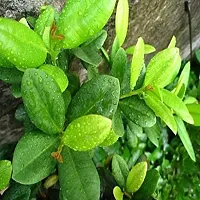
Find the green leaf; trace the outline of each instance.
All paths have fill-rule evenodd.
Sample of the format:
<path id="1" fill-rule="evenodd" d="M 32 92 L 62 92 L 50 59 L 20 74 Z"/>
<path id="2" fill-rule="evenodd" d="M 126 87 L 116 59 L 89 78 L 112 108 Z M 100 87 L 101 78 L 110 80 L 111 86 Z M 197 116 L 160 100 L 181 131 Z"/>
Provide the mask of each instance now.
<path id="1" fill-rule="evenodd" d="M 8 186 L 11 176 L 12 168 L 11 162 L 7 160 L 1 160 L 0 163 L 0 191 L 4 189 Z"/>
<path id="2" fill-rule="evenodd" d="M 10 186 L 12 187 L 9 187 L 6 191 L 3 196 L 3 200 L 29 200 L 31 195 L 31 190 L 29 186 L 19 184 L 15 182 L 15 183 Z"/>
<path id="3" fill-rule="evenodd" d="M 65 38 L 63 41 L 63 47 L 67 49 L 70 49 L 78 46 L 86 41 L 101 30 L 105 25 L 110 17 L 113 11 L 115 6 L 116 0 L 110 0 L 109 2 L 106 0 L 101 1 L 97 0 L 90 0 L 86 2 L 85 1 L 85 0 L 76 1 L 72 0 L 68 0 L 60 16 L 59 20 L 57 24 L 58 28 L 58 33 L 62 34 Z"/>
<path id="4" fill-rule="evenodd" d="M 47 133 L 51 134 L 55 134 L 61 132 L 63 128 L 65 119 L 65 106 L 61 91 L 59 87 L 55 81 L 47 74 L 41 70 L 37 69 L 29 69 L 25 71 L 22 81 L 22 96 L 25 107 L 28 114 L 32 121 L 38 128 Z"/>
<path id="5" fill-rule="evenodd" d="M 111 128 L 112 121 L 109 119 L 105 117 L 98 115 L 86 115 L 88 116 L 83 116 L 71 122 L 65 131 L 62 139 L 64 144 L 75 150 L 82 151 L 86 151 L 92 149 L 103 142 L 106 138 L 110 132 Z"/>
<path id="6" fill-rule="evenodd" d="M 63 93 L 63 97 L 65 105 L 65 109 L 67 112 L 68 108 L 68 107 L 71 101 L 71 93 L 67 90 L 66 89 Z"/>
<path id="7" fill-rule="evenodd" d="M 162 88 L 166 86 L 174 80 L 180 69 L 181 63 L 181 58 L 179 54 L 179 49 L 177 48 L 168 48 L 170 49 L 166 49 L 160 52 L 153 57 L 148 65 L 144 82 L 144 86 L 148 86 L 149 85 L 153 86 L 155 85 Z"/>
<path id="8" fill-rule="evenodd" d="M 34 68 L 39 66 L 44 63 L 45 60 L 47 55 L 47 50 L 44 45 L 44 44 L 38 34 L 24 25 L 19 22 L 10 19 L 4 18 L 0 18 L 0 50 L 1 54 L 13 64 L 20 68 L 23 71 L 28 68 Z"/>
<path id="9" fill-rule="evenodd" d="M 13 84 L 11 88 L 12 95 L 16 98 L 21 98 L 21 84 Z"/>
<path id="10" fill-rule="evenodd" d="M 93 162 L 92 161 L 88 152 L 77 152 L 70 149 L 66 147 L 64 147 L 62 152 L 63 160 L 64 162 L 58 165 L 58 170 L 60 186 L 61 190 L 60 191 L 60 199 L 65 200 L 63 199 L 77 200 L 81 198 L 81 200 L 99 200 L 100 192 L 100 182 L 98 174 Z"/>
<path id="11" fill-rule="evenodd" d="M 98 52 L 89 48 L 85 47 L 78 47 L 72 50 L 72 51 L 76 57 L 80 58 L 82 60 L 87 63 L 91 65 L 97 66 L 101 63 L 102 59 Z"/>
<path id="12" fill-rule="evenodd" d="M 153 46 L 148 44 L 144 44 L 144 54 L 149 54 L 155 52 L 156 50 Z M 133 55 L 135 50 L 135 47 L 137 46 L 134 45 L 126 49 L 126 53 L 129 54 Z"/>
<path id="13" fill-rule="evenodd" d="M 104 146 L 110 146 L 114 144 L 116 141 L 117 143 L 117 141 L 119 137 L 114 131 L 115 130 L 111 130 L 108 135 L 105 139 L 105 140 L 99 145 L 103 147 Z"/>
<path id="14" fill-rule="evenodd" d="M 78 77 L 79 76 L 74 75 L 76 74 L 71 73 L 67 73 L 67 75 L 69 82 L 68 89 L 73 97 L 78 90 L 79 90 L 80 86 L 80 81 Z"/>
<path id="15" fill-rule="evenodd" d="M 198 62 L 199 64 L 200 62 L 200 50 L 199 48 L 196 52 L 195 50 L 195 55 Z"/>
<path id="16" fill-rule="evenodd" d="M 72 50 L 73 53 L 79 58 L 85 62 L 91 65 L 97 66 L 101 63 L 102 59 L 98 52 L 98 51 L 103 45 L 107 37 L 107 32 L 104 30 L 102 30 L 94 36 L 89 40 L 79 47 Z"/>
<path id="17" fill-rule="evenodd" d="M 174 48 L 176 45 L 176 37 L 174 35 L 171 40 L 169 46 L 168 44 L 168 48 Z"/>
<path id="18" fill-rule="evenodd" d="M 157 187 L 158 182 L 160 177 L 159 173 L 156 169 L 152 169 L 148 171 L 147 172 L 147 173 L 144 181 L 142 185 L 138 191 L 134 194 L 134 199 L 137 200 L 142 200 L 147 199 L 153 194 Z"/>
<path id="19" fill-rule="evenodd" d="M 152 110 L 145 104 L 144 100 L 140 99 L 136 96 L 132 96 L 121 100 L 120 99 L 119 106 L 124 115 L 130 120 L 136 124 L 142 127 L 150 127 L 156 123 L 156 117 Z"/>
<path id="20" fill-rule="evenodd" d="M 145 97 L 144 99 L 146 104 L 154 111 L 157 116 L 161 118 L 174 133 L 175 135 L 177 132 L 177 126 L 174 118 L 171 111 L 170 110 L 164 103 L 160 101 L 160 99 L 150 90 L 146 92 Z"/>
<path id="21" fill-rule="evenodd" d="M 21 78 L 22 80 L 23 73 L 15 68 L 0 68 L 0 80 L 1 80 L 7 83 L 12 84 L 17 84 L 21 83 Z"/>
<path id="22" fill-rule="evenodd" d="M 141 71 L 144 63 L 144 42 L 142 38 L 139 38 L 136 45 L 133 56 L 131 66 L 131 71 L 130 86 L 131 90 L 133 90 L 139 77 Z"/>
<path id="23" fill-rule="evenodd" d="M 133 123 L 134 122 L 129 121 L 127 127 L 127 132 L 126 130 L 128 146 L 132 148 L 136 148 L 138 145 L 138 139 L 137 134 L 142 134 L 143 131 L 142 128 Z"/>
<path id="24" fill-rule="evenodd" d="M 194 150 L 192 144 L 188 133 L 185 126 L 183 121 L 178 117 L 175 117 L 176 122 L 177 124 L 178 130 L 178 134 L 182 142 L 190 157 L 195 163 L 196 160 Z"/>
<path id="25" fill-rule="evenodd" d="M 188 104 L 186 105 L 189 111 L 189 112 L 193 118 L 194 122 L 194 126 L 200 126 L 200 104 Z"/>
<path id="26" fill-rule="evenodd" d="M 110 58 L 111 62 L 112 63 L 114 59 L 116 54 L 120 48 L 119 40 L 116 36 L 112 45 L 111 54 L 110 56 L 111 60 Z"/>
<path id="27" fill-rule="evenodd" d="M 123 200 L 123 193 L 120 188 L 121 187 L 115 186 L 113 190 L 113 194 L 115 198 L 115 200 Z"/>
<path id="28" fill-rule="evenodd" d="M 116 14 L 115 23 L 116 35 L 119 41 L 120 46 L 122 46 L 125 40 L 127 34 L 128 28 L 129 12 L 129 5 L 128 0 L 119 0 L 118 2 Z"/>
<path id="29" fill-rule="evenodd" d="M 156 123 L 155 125 L 154 125 L 151 127 L 144 128 L 144 130 L 147 135 L 147 136 L 152 143 L 157 147 L 159 146 L 159 142 L 158 140 L 160 136 L 160 129 Z"/>
<path id="30" fill-rule="evenodd" d="M 161 91 L 163 99 L 163 102 L 169 107 L 174 110 L 175 113 L 186 122 L 192 124 L 194 123 L 193 119 L 188 110 L 186 106 L 182 101 L 181 99 L 171 92 L 165 89 L 162 89 Z"/>
<path id="31" fill-rule="evenodd" d="M 9 61 L 2 55 L 0 53 L 0 68 L 14 68 L 14 65 Z"/>
<path id="32" fill-rule="evenodd" d="M 117 135 L 120 137 L 122 137 L 124 134 L 124 128 L 122 119 L 121 114 L 121 112 L 119 108 L 118 107 L 113 117 L 112 122 L 112 128 L 113 130 L 116 134 Z"/>
<path id="33" fill-rule="evenodd" d="M 21 138 L 16 147 L 14 152 L 13 161 L 13 173 L 12 178 L 17 182 L 28 185 L 36 183 L 42 180 L 48 176 L 52 171 L 54 168 L 56 164 L 56 160 L 51 157 L 51 153 L 55 151 L 59 144 L 59 137 L 51 136 L 50 136 L 38 131 L 34 131 L 26 134 Z"/>
<path id="34" fill-rule="evenodd" d="M 111 76 L 103 75 L 94 78 L 83 85 L 80 89 L 72 99 L 69 109 L 68 115 L 70 120 L 68 121 L 72 121 L 75 119 L 84 115 L 91 114 L 97 114 L 102 115 L 111 119 L 116 111 L 119 99 L 120 91 L 119 80 Z"/>
<path id="35" fill-rule="evenodd" d="M 35 26 L 34 31 L 40 35 L 42 37 L 44 33 L 46 27 L 51 27 L 53 23 L 54 19 L 55 11 L 53 7 L 51 6 L 46 6 L 45 8 L 39 16 L 37 20 L 36 21 L 36 22 Z M 49 33 L 50 35 L 50 32 Z"/>
<path id="36" fill-rule="evenodd" d="M 113 156 L 112 163 L 112 173 L 115 179 L 120 186 L 124 188 L 125 187 L 126 179 L 128 175 L 129 171 L 128 166 L 124 159 L 120 156 L 116 154 Z"/>
<path id="37" fill-rule="evenodd" d="M 127 65 L 127 58 L 126 53 L 123 48 L 120 47 L 115 56 L 113 60 L 113 61 L 111 69 L 111 75 L 119 79 L 119 82 L 122 83 L 124 76 L 124 70 Z"/>
<path id="38" fill-rule="evenodd" d="M 133 193 L 137 191 L 140 188 L 144 181 L 147 171 L 147 162 L 145 161 L 146 162 L 141 162 L 132 167 L 132 168 L 128 175 L 126 182 L 126 188 L 127 192 Z"/>
<path id="39" fill-rule="evenodd" d="M 68 79 L 66 75 L 63 70 L 58 67 L 51 65 L 50 65 L 44 64 L 46 65 L 42 65 L 39 69 L 43 71 L 49 75 L 50 77 L 54 79 L 60 88 L 62 93 L 63 92 L 64 92 L 68 85 Z"/>
<path id="40" fill-rule="evenodd" d="M 181 96 L 181 100 L 184 97 L 186 89 L 187 88 L 190 74 L 190 62 L 188 62 L 184 67 L 178 80 L 178 82 L 176 87 L 173 92 L 178 96 Z M 184 86 L 184 90 L 185 91 L 181 92 L 183 86 Z M 182 96 L 181 94 L 182 92 Z"/>

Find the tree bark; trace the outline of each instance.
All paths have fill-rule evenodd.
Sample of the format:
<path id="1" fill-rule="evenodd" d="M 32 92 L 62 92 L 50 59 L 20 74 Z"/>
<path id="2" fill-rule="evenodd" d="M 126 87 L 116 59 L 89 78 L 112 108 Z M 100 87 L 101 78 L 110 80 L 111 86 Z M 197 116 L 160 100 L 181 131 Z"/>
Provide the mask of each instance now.
<path id="1" fill-rule="evenodd" d="M 190 53 L 189 48 L 190 41 L 189 40 L 189 28 L 188 17 L 184 7 L 184 0 L 129 0 L 130 8 L 130 18 L 128 35 L 124 46 L 127 47 L 136 43 L 138 37 L 143 37 L 144 41 L 155 46 L 158 51 L 166 47 L 174 34 L 177 38 L 177 45 L 180 49 L 183 58 L 188 58 Z M 18 140 L 23 133 L 23 128 L 14 118 L 14 113 L 20 101 L 15 99 L 10 95 L 9 86 L 0 82 L 0 144 L 9 143 Z M 30 15 L 37 15 L 41 6 L 46 2 L 43 0 L 0 0 L 0 16 L 18 19 Z M 200 47 L 200 13 L 199 15 L 200 7 L 200 0 L 191 0 L 191 5 L 192 37 L 193 49 Z M 114 14 L 110 20 L 107 28 L 109 35 L 106 45 L 109 49 L 115 36 Z M 59 11 L 63 6 L 66 0 L 54 0 L 52 1 L 48 0 L 47 3 L 52 3 Z"/>

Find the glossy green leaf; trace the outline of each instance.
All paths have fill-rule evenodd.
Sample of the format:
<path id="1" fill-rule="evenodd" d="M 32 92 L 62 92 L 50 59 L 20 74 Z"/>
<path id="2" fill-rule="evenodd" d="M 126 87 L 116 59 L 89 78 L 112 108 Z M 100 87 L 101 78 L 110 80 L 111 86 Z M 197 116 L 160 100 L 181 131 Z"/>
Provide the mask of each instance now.
<path id="1" fill-rule="evenodd" d="M 84 115 L 91 114 L 97 114 L 102 115 L 111 119 L 117 108 L 120 92 L 119 80 L 111 76 L 103 75 L 94 78 L 83 85 L 80 89 L 72 99 L 69 109 L 68 115 L 70 120 L 71 121 L 75 119 Z"/>
<path id="2" fill-rule="evenodd" d="M 46 73 L 55 80 L 59 87 L 60 87 L 62 93 L 63 92 L 64 92 L 68 85 L 68 79 L 66 75 L 63 70 L 58 67 L 51 65 L 50 65 L 44 64 L 46 65 L 42 65 L 39 69 L 45 72 Z"/>
<path id="3" fill-rule="evenodd" d="M 127 34 L 128 28 L 129 12 L 129 5 L 128 0 L 119 0 L 118 2 L 116 14 L 115 23 L 116 35 L 119 41 L 120 46 L 122 46 L 125 40 Z"/>
<path id="4" fill-rule="evenodd" d="M 116 54 L 120 48 L 120 45 L 119 40 L 116 36 L 115 38 L 112 45 L 111 53 L 110 57 L 111 63 L 112 63 Z"/>
<path id="5" fill-rule="evenodd" d="M 0 191 L 4 189 L 8 186 L 11 176 L 12 168 L 11 162 L 7 160 L 1 160 L 0 163 Z"/>
<path id="6" fill-rule="evenodd" d="M 186 105 L 189 111 L 189 112 L 193 118 L 194 122 L 194 126 L 200 126 L 200 104 L 188 104 Z"/>
<path id="7" fill-rule="evenodd" d="M 62 153 L 63 159 L 63 163 L 59 164 L 58 166 L 58 170 L 60 186 L 61 190 L 60 191 L 60 199 L 63 200 L 69 199 L 72 200 L 77 200 L 81 198 L 81 200 L 99 200 L 100 192 L 100 182 L 98 174 L 93 162 L 92 161 L 88 152 L 77 152 L 70 149 L 66 147 L 64 147 Z"/>
<path id="8" fill-rule="evenodd" d="M 160 52 L 153 57 L 148 65 L 144 82 L 144 86 L 150 85 L 153 86 L 155 85 L 162 88 L 166 86 L 174 80 L 180 69 L 181 63 L 181 58 L 179 54 L 179 49 L 177 48 L 168 48 L 170 49 L 166 49 Z"/>
<path id="9" fill-rule="evenodd" d="M 122 137 L 124 134 L 124 128 L 122 119 L 121 115 L 121 111 L 118 107 L 113 117 L 112 122 L 112 128 L 116 134 L 117 135 L 120 137 Z"/>
<path id="10" fill-rule="evenodd" d="M 117 52 L 113 60 L 111 70 L 111 75 L 119 79 L 119 82 L 122 83 L 124 76 L 124 70 L 127 65 L 127 58 L 126 53 L 123 48 L 120 48 Z"/>
<path id="11" fill-rule="evenodd" d="M 149 54 L 155 52 L 156 50 L 153 46 L 148 44 L 144 44 L 144 54 Z M 137 46 L 134 45 L 126 49 L 126 53 L 129 54 L 133 55 L 135 50 L 135 47 Z"/>
<path id="12" fill-rule="evenodd" d="M 120 156 L 116 154 L 113 156 L 112 163 L 112 173 L 115 179 L 120 186 L 124 188 L 125 187 L 126 179 L 128 175 L 129 171 L 128 166 L 124 159 Z"/>
<path id="13" fill-rule="evenodd" d="M 69 82 L 68 89 L 70 92 L 73 97 L 78 90 L 79 90 L 80 86 L 80 81 L 78 76 L 73 73 L 67 73 L 67 75 Z"/>
<path id="14" fill-rule="evenodd" d="M 145 104 L 144 100 L 140 99 L 139 97 L 133 96 L 131 97 L 130 97 L 120 100 L 119 105 L 120 108 L 124 115 L 130 120 L 136 124 L 142 127 L 150 127 L 156 123 L 156 117 L 152 110 Z"/>
<path id="15" fill-rule="evenodd" d="M 88 116 L 83 116 L 71 122 L 67 128 L 66 129 L 63 136 L 63 143 L 71 148 L 75 150 L 82 151 L 86 151 L 92 149 L 103 142 L 106 138 L 110 132 L 111 128 L 112 121 L 109 119 L 100 115 L 86 115 Z"/>
<path id="16" fill-rule="evenodd" d="M 85 47 L 78 47 L 72 50 L 72 51 L 76 57 L 80 58 L 80 59 L 89 64 L 97 66 L 101 63 L 102 59 L 98 52 L 92 49 Z"/>
<path id="17" fill-rule="evenodd" d="M 38 131 L 34 131 L 26 134 L 21 138 L 16 147 L 14 153 L 13 160 L 12 165 L 13 163 L 13 173 L 12 178 L 16 181 L 22 184 L 27 184 L 27 185 L 36 183 L 47 177 L 52 171 L 56 165 L 56 161 L 51 155 L 52 152 L 55 152 L 59 144 L 59 137 L 51 136 L 50 136 Z"/>
<path id="18" fill-rule="evenodd" d="M 151 127 L 144 128 L 144 130 L 147 135 L 147 136 L 152 143 L 157 147 L 158 147 L 159 143 L 158 138 L 159 140 L 160 134 L 160 129 L 158 125 L 156 124 Z"/>
<path id="19" fill-rule="evenodd" d="M 176 38 L 177 37 L 173 36 L 168 46 L 168 48 L 174 48 L 176 45 Z"/>
<path id="20" fill-rule="evenodd" d="M 107 37 L 107 32 L 104 30 L 101 31 L 95 35 L 89 40 L 79 47 L 72 50 L 76 57 L 80 58 L 82 60 L 87 63 L 91 65 L 97 66 L 101 63 L 102 59 L 98 52 L 99 50 L 103 45 Z"/>
<path id="21" fill-rule="evenodd" d="M 184 100 L 183 102 L 186 104 L 193 104 L 198 103 L 198 100 L 195 98 L 191 96 L 187 96 Z"/>
<path id="22" fill-rule="evenodd" d="M 147 171 L 147 162 L 145 161 L 143 162 L 141 162 L 132 167 L 132 168 L 128 175 L 126 183 L 126 188 L 127 192 L 133 193 L 137 191 L 140 188 L 144 181 Z"/>
<path id="23" fill-rule="evenodd" d="M 3 68 L 1 67 L 6 68 L 14 68 L 14 65 L 9 61 L 2 55 L 0 53 L 0 68 Z"/>
<path id="24" fill-rule="evenodd" d="M 165 89 L 162 89 L 161 91 L 163 98 L 163 102 L 169 107 L 174 110 L 175 113 L 186 122 L 192 124 L 194 123 L 193 119 L 188 110 L 186 106 L 179 97 L 178 97 L 171 92 Z"/>
<path id="25" fill-rule="evenodd" d="M 141 71 L 144 63 L 144 42 L 142 38 L 139 38 L 135 47 L 135 49 L 133 55 L 131 66 L 131 70 L 130 85 L 131 90 L 133 90 L 139 77 Z"/>
<path id="26" fill-rule="evenodd" d="M 28 114 L 33 123 L 40 129 L 45 132 L 51 134 L 55 134 L 61 132 L 63 128 L 65 119 L 65 106 L 61 91 L 59 87 L 55 81 L 46 73 L 41 70 L 37 69 L 29 69 L 25 71 L 22 81 L 22 96 L 25 107 Z"/>
<path id="27" fill-rule="evenodd" d="M 15 68 L 1 68 L 0 66 L 0 80 L 1 80 L 7 83 L 13 84 L 17 84 L 21 83 L 22 78 L 23 74 L 23 73 Z"/>
<path id="28" fill-rule="evenodd" d="M 90 0 L 86 2 L 85 1 L 85 0 L 76 1 L 72 0 L 68 0 L 61 14 L 57 25 L 58 27 L 58 33 L 62 34 L 65 38 L 63 41 L 63 47 L 67 49 L 70 49 L 78 46 L 86 41 L 101 30 L 105 25 L 110 17 L 113 11 L 115 6 L 116 0 L 110 0 L 109 2 L 106 0 L 101 1 L 97 0 Z"/>
<path id="29" fill-rule="evenodd" d="M 149 91 L 146 92 L 145 97 L 144 99 L 147 105 L 154 111 L 157 116 L 161 118 L 174 133 L 175 135 L 177 132 L 177 128 L 175 120 L 170 109 L 162 102 L 160 100 L 153 92 L 149 90 Z"/>
<path id="30" fill-rule="evenodd" d="M 147 199 L 153 194 L 157 187 L 158 182 L 160 177 L 159 173 L 156 169 L 152 169 L 148 171 L 147 172 L 147 173 L 144 181 L 142 185 L 138 191 L 134 194 L 134 199 L 137 200 L 142 200 Z"/>
<path id="31" fill-rule="evenodd" d="M 53 7 L 51 6 L 46 6 L 45 8 L 39 16 L 37 20 L 36 19 L 36 23 L 35 26 L 34 31 L 40 35 L 42 37 L 44 33 L 46 27 L 51 27 L 53 23 L 54 19 L 55 11 Z"/>
<path id="32" fill-rule="evenodd" d="M 120 188 L 121 187 L 115 186 L 113 190 L 113 194 L 115 198 L 115 200 L 123 200 L 123 193 Z"/>
<path id="33" fill-rule="evenodd" d="M 13 64 L 20 68 L 23 71 L 28 68 L 34 68 L 39 66 L 44 63 L 45 59 L 46 59 L 47 51 L 41 39 L 38 34 L 24 25 L 16 21 L 9 19 L 4 18 L 0 18 L 0 50 L 1 54 Z"/>
<path id="34" fill-rule="evenodd" d="M 178 80 L 177 86 L 176 87 L 173 92 L 178 96 L 180 96 L 181 90 L 184 85 L 184 87 L 183 95 L 181 95 L 181 100 L 185 94 L 186 89 L 188 84 L 190 73 L 190 62 L 188 62 L 184 67 Z"/>
<path id="35" fill-rule="evenodd" d="M 128 140 L 127 142 L 129 147 L 134 148 L 136 148 L 138 145 L 138 140 L 139 140 L 137 136 L 138 134 L 142 134 L 143 131 L 141 127 L 139 126 L 138 126 L 132 122 L 130 121 L 128 121 L 127 129 L 126 130 L 127 140 Z"/>
<path id="36" fill-rule="evenodd" d="M 19 184 L 15 182 L 14 184 L 13 184 L 8 188 L 3 195 L 3 200 L 30 200 L 31 192 L 31 190 L 29 186 Z"/>
<path id="37" fill-rule="evenodd" d="M 116 141 L 117 143 L 117 141 L 119 137 L 114 131 L 114 130 L 111 129 L 111 130 L 108 135 L 105 139 L 99 146 L 103 146 L 101 147 L 106 146 L 110 146 L 114 144 Z"/>
<path id="38" fill-rule="evenodd" d="M 65 105 L 65 109 L 67 112 L 68 108 L 68 107 L 71 101 L 71 92 L 70 94 L 69 90 L 65 90 L 63 93 L 63 97 Z"/>
<path id="39" fill-rule="evenodd" d="M 194 150 L 192 144 L 188 133 L 185 126 L 183 121 L 178 117 L 175 117 L 175 118 L 177 125 L 178 130 L 178 134 L 182 142 L 190 157 L 193 161 L 196 161 Z"/>

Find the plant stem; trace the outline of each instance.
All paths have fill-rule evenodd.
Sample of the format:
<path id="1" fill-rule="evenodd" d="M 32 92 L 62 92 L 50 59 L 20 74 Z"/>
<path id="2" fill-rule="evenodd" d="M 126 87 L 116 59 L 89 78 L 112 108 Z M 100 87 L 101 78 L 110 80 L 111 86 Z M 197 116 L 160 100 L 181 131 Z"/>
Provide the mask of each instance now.
<path id="1" fill-rule="evenodd" d="M 146 88 L 143 87 L 137 90 L 133 91 L 132 91 L 129 93 L 121 96 L 120 99 L 125 99 L 123 98 L 132 97 L 130 96 L 141 94 L 144 90 Z"/>

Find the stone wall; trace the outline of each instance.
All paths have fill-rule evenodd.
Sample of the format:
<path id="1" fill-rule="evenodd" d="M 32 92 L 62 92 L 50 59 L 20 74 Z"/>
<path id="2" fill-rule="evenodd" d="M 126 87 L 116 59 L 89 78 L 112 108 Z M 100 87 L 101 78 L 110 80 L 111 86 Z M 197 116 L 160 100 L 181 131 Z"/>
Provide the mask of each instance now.
<path id="1" fill-rule="evenodd" d="M 184 0 L 129 0 L 130 8 L 130 19 L 128 36 L 125 45 L 126 47 L 136 43 L 138 37 L 142 36 L 146 42 L 155 46 L 157 50 L 165 48 L 174 34 L 177 38 L 177 44 L 181 51 L 182 57 L 185 58 L 189 56 L 189 34 L 188 17 L 184 7 Z M 17 106 L 20 102 L 20 100 L 16 100 L 9 94 L 9 86 L 0 82 L 0 144 L 7 143 L 17 140 L 23 132 L 21 125 L 14 120 L 14 112 Z M 0 16 L 19 19 L 24 16 L 31 15 L 36 15 L 39 11 L 40 6 L 44 4 L 46 1 L 38 0 L 0 0 Z M 200 45 L 200 0 L 191 0 L 192 27 L 193 47 L 197 49 Z M 107 27 L 109 34 L 109 38 L 106 44 L 108 48 L 112 42 L 115 35 L 114 26 L 114 15 L 110 20 L 109 24 Z M 64 4 L 65 0 L 48 0 L 47 3 L 51 3 L 56 6 L 59 11 Z"/>

